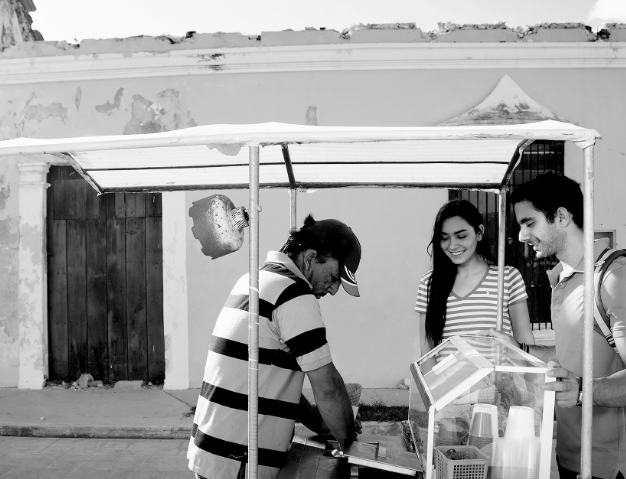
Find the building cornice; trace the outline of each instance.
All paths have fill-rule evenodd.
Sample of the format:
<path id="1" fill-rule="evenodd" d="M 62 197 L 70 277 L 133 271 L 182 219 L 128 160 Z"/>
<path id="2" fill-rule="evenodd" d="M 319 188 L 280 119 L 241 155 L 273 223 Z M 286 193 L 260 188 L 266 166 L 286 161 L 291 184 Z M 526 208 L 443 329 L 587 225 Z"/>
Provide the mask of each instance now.
<path id="1" fill-rule="evenodd" d="M 626 68 L 626 42 L 560 43 L 394 43 L 335 45 L 319 45 L 172 50 L 167 52 L 105 53 L 84 55 L 64 54 L 49 56 L 0 59 L 0 85 L 112 79 L 194 75 L 218 75 L 242 73 L 264 73 L 336 71 L 449 69 L 492 69 L 535 68 L 548 69 L 571 68 Z"/>

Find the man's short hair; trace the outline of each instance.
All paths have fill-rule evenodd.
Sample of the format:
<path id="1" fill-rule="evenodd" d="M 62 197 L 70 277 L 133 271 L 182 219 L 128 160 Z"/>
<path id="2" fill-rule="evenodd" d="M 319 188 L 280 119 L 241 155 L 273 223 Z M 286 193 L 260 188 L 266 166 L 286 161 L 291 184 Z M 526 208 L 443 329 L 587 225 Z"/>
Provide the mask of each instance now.
<path id="1" fill-rule="evenodd" d="M 574 222 L 578 228 L 583 229 L 583 194 L 579 183 L 560 173 L 551 171 L 539 175 L 515 187 L 510 198 L 512 205 L 524 201 L 530 202 L 535 209 L 543 213 L 549 223 L 554 223 L 557 209 L 563 206 L 572 216 Z"/>

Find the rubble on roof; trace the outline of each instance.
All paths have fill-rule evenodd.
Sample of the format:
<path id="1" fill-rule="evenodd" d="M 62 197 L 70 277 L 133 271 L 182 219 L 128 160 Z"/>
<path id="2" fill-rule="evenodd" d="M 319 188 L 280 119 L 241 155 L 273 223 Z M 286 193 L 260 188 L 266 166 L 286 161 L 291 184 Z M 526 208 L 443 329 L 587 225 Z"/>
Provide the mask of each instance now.
<path id="1" fill-rule="evenodd" d="M 345 39 L 350 39 L 353 33 L 364 30 L 397 30 L 416 29 L 416 23 L 401 23 L 379 24 L 364 24 L 360 23 L 343 30 L 341 33 L 341 37 Z"/>
<path id="2" fill-rule="evenodd" d="M 483 42 L 515 42 L 519 39 L 514 31 L 506 26 L 505 22 L 501 22 L 494 24 L 457 24 L 449 22 L 445 23 L 438 23 L 439 31 L 430 33 L 431 39 L 440 42 L 451 42 L 455 43 L 474 42 L 480 43 Z"/>
<path id="3" fill-rule="evenodd" d="M 396 42 L 401 43 L 405 42 L 412 43 L 429 41 L 430 37 L 423 33 L 421 29 L 417 28 L 415 23 L 389 23 L 387 24 L 358 24 L 342 31 L 340 37 L 344 40 L 348 40 L 352 43 Z"/>
<path id="4" fill-rule="evenodd" d="M 482 30 L 503 29 L 507 29 L 505 22 L 501 22 L 494 24 L 457 24 L 449 22 L 446 23 L 438 22 L 439 32 L 444 33 L 457 30 Z"/>
<path id="5" fill-rule="evenodd" d="M 424 32 L 413 23 L 356 24 L 340 32 L 332 29 L 307 27 L 303 32 L 290 30 L 271 32 L 263 32 L 259 35 L 220 32 L 210 33 L 187 32 L 182 36 L 168 35 L 105 39 L 87 39 L 77 44 L 63 42 L 39 42 L 33 45 L 30 41 L 43 39 L 38 32 L 30 29 L 28 11 L 33 9 L 32 0 L 0 0 L 0 5 L 11 5 L 24 19 L 26 41 L 4 43 L 0 58 L 15 58 L 69 55 L 92 55 L 108 53 L 150 53 L 159 54 L 175 50 L 182 50 L 257 47 L 367 43 L 480 43 L 571 42 L 626 42 L 626 23 L 608 23 L 596 33 L 582 23 L 543 23 L 529 26 L 510 28 L 503 22 L 488 24 L 458 24 L 451 22 L 440 23 L 437 31 Z"/>
<path id="6" fill-rule="evenodd" d="M 580 42 L 595 41 L 598 40 L 589 27 L 582 23 L 542 23 L 536 25 L 512 28 L 507 27 L 504 21 L 494 24 L 457 24 L 448 22 L 446 23 L 438 23 L 439 31 L 430 35 L 438 41 L 449 42 L 550 42 Z"/>
<path id="7" fill-rule="evenodd" d="M 606 38 L 602 38 L 610 41 L 621 42 L 626 42 L 626 23 L 608 23 L 604 25 L 604 29 L 606 32 Z"/>

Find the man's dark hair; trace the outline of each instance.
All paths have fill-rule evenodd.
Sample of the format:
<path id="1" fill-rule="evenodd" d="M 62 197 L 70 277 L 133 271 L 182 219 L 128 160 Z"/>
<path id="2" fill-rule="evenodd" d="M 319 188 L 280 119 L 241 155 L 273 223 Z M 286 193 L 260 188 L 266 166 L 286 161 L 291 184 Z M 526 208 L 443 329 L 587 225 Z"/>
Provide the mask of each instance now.
<path id="1" fill-rule="evenodd" d="M 317 253 L 317 262 L 322 263 L 332 256 L 331 252 L 326 248 L 320 240 L 318 235 L 308 229 L 316 222 L 310 214 L 305 218 L 303 227 L 299 230 L 290 232 L 289 237 L 279 251 L 286 254 L 293 260 L 297 259 L 298 254 L 309 249 L 314 249 Z"/>
<path id="2" fill-rule="evenodd" d="M 563 206 L 572 216 L 574 222 L 578 228 L 583 229 L 583 195 L 579 183 L 558 172 L 551 171 L 539 175 L 515 187 L 511 195 L 510 200 L 513 205 L 523 201 L 529 201 L 535 209 L 543 213 L 549 223 L 554 223 L 557 209 Z"/>

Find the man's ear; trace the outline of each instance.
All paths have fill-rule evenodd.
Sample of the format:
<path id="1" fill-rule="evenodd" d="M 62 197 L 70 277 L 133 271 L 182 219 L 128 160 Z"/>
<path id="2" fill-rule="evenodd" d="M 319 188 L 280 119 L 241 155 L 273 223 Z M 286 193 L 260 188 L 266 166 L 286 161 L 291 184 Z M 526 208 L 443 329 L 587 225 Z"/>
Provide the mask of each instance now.
<path id="1" fill-rule="evenodd" d="M 312 249 L 307 249 L 302 253 L 303 257 L 304 266 L 306 267 L 310 267 L 311 263 L 317 259 L 317 254 L 316 250 Z"/>
<path id="2" fill-rule="evenodd" d="M 555 221 L 561 226 L 565 227 L 569 225 L 573 221 L 573 217 L 567 209 L 563 207 L 559 207 L 556 211 L 555 216 Z"/>

